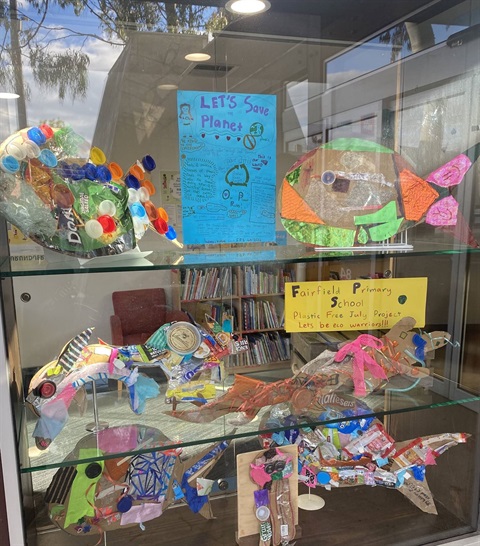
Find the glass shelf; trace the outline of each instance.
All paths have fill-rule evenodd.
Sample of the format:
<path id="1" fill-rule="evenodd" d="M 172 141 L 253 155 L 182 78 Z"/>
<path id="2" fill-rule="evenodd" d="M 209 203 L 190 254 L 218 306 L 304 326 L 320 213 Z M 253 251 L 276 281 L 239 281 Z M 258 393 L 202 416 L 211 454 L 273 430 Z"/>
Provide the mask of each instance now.
<path id="1" fill-rule="evenodd" d="M 393 257 L 477 253 L 480 249 L 461 244 L 450 237 L 432 237 L 409 241 L 413 246 L 412 250 L 395 249 L 384 246 L 369 250 L 355 248 L 350 250 L 320 249 L 299 244 L 279 246 L 265 246 L 252 248 L 248 246 L 234 248 L 230 245 L 220 245 L 206 249 L 187 247 L 180 249 L 167 248 L 162 250 L 153 251 L 146 256 L 135 257 L 135 253 L 129 257 L 122 255 L 111 257 L 96 258 L 82 263 L 75 258 L 56 253 L 50 253 L 50 257 L 42 260 L 30 256 L 24 259 L 20 256 L 4 257 L 0 265 L 0 276 L 8 277 L 73 274 L 110 272 L 166 270 L 208 266 L 292 263 L 326 261 L 338 261 L 355 258 L 355 260 L 371 260 L 377 256 L 385 258 Z"/>
<path id="2" fill-rule="evenodd" d="M 336 391 L 325 395 L 323 407 L 335 408 L 327 418 L 313 412 L 302 412 L 294 424 L 277 421 L 273 425 L 270 416 L 271 406 L 259 407 L 254 418 L 246 422 L 244 414 L 232 411 L 209 422 L 190 422 L 165 414 L 172 410 L 172 405 L 166 403 L 164 396 L 165 384 L 161 384 L 161 395 L 155 399 L 148 400 L 145 412 L 138 416 L 130 410 L 125 390 L 121 395 L 117 389 L 98 394 L 98 415 L 100 420 L 108 422 L 109 428 L 135 426 L 139 428 L 152 427 L 159 430 L 167 439 L 162 445 L 139 445 L 131 450 L 120 443 L 109 447 L 107 451 L 99 451 L 96 457 L 80 460 L 68 455 L 79 441 L 92 435 L 86 431 L 87 424 L 93 421 L 91 394 L 88 395 L 88 409 L 82 417 L 72 406 L 66 426 L 44 452 L 37 449 L 32 434 L 36 420 L 27 409 L 23 420 L 29 444 L 27 448 L 29 459 L 21 468 L 21 473 L 30 473 L 97 460 L 131 457 L 137 454 L 180 447 L 185 455 L 191 455 L 205 448 L 205 444 L 266 434 L 294 429 L 300 426 L 323 426 L 348 420 L 338 413 L 338 395 L 352 403 L 353 413 L 364 418 L 376 416 L 381 419 L 385 416 L 462 404 L 478 408 L 480 396 L 472 396 L 454 400 L 449 399 L 434 392 L 432 376 L 426 376 L 417 384 L 406 378 L 398 376 L 388 383 L 389 390 L 378 390 L 360 399 Z M 177 405 L 178 412 L 199 410 L 196 406 L 186 402 Z M 230 376 L 216 394 L 220 397 L 234 379 Z M 100 443 L 103 432 L 98 437 Z"/>

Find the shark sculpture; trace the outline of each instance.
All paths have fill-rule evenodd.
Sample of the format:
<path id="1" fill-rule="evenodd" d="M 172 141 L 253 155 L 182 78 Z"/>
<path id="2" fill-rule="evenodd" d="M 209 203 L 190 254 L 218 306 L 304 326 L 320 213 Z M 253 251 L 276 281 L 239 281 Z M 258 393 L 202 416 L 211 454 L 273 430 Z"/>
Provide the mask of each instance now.
<path id="1" fill-rule="evenodd" d="M 188 322 L 180 321 L 163 325 L 142 345 L 117 347 L 104 343 L 88 344 L 94 329 L 89 328 L 67 343 L 58 357 L 41 368 L 30 381 L 26 403 L 38 418 L 33 434 L 38 449 L 46 449 L 63 429 L 67 421 L 69 407 L 75 399 L 84 408 L 86 384 L 98 380 L 112 379 L 126 384 L 131 410 L 140 415 L 145 409 L 147 400 L 159 396 L 159 387 L 155 380 L 139 372 L 139 367 L 160 367 L 170 383 L 166 395 L 169 400 L 186 400 L 204 403 L 215 395 L 214 383 L 221 380 L 223 376 L 222 358 L 231 351 L 231 336 L 217 328 L 215 333 L 210 333 L 199 326 Z"/>
<path id="2" fill-rule="evenodd" d="M 414 330 L 415 322 L 414 318 L 406 317 L 400 321 L 387 333 L 379 338 L 364 333 L 355 340 L 339 346 L 337 351 L 326 350 L 302 368 L 293 377 L 271 383 L 236 374 L 233 386 L 222 396 L 196 409 L 188 409 L 168 412 L 174 417 L 191 422 L 209 422 L 229 413 L 242 412 L 246 422 L 250 420 L 264 407 L 285 402 L 290 403 L 295 414 L 317 417 L 324 411 L 325 405 L 338 393 L 352 393 L 357 397 L 362 397 L 378 389 L 388 388 L 389 382 L 396 376 L 410 377 L 413 384 L 417 384 L 421 379 L 429 377 L 429 370 L 426 366 L 426 359 L 436 350 L 451 342 L 449 333 L 439 331 L 428 333 Z"/>

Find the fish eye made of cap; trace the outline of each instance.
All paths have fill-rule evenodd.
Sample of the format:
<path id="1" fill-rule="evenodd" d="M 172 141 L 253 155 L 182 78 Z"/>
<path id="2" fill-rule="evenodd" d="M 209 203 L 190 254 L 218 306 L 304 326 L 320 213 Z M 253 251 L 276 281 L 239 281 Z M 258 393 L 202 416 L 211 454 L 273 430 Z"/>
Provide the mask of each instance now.
<path id="1" fill-rule="evenodd" d="M 336 176 L 334 172 L 330 170 L 327 170 L 322 173 L 321 178 L 322 183 L 326 185 L 330 185 L 334 183 L 336 179 Z"/>
<path id="2" fill-rule="evenodd" d="M 277 461 L 270 463 L 265 464 L 264 467 L 266 473 L 268 474 L 272 474 L 275 472 L 282 471 L 284 470 L 286 465 L 286 461 L 284 460 L 277 460 Z"/>

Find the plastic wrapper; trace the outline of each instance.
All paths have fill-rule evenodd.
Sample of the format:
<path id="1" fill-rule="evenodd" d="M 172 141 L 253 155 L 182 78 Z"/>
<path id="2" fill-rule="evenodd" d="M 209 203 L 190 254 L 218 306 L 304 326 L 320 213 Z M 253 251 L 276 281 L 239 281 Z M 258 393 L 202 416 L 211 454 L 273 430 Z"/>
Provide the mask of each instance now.
<path id="1" fill-rule="evenodd" d="M 435 459 L 449 448 L 467 441 L 468 435 L 464 433 L 445 433 L 443 434 L 430 436 L 421 438 L 417 438 L 409 443 L 402 445 L 401 449 L 398 449 L 393 458 L 394 465 L 394 469 L 406 469 L 418 466 L 430 465 L 435 464 Z"/>
<path id="2" fill-rule="evenodd" d="M 378 485 L 390 488 L 395 488 L 397 480 L 395 474 L 379 468 L 376 468 L 374 474 L 375 485 Z"/>
<path id="3" fill-rule="evenodd" d="M 350 441 L 343 449 L 349 457 L 366 454 L 374 459 L 384 458 L 394 451 L 394 439 L 388 434 L 380 423 L 376 422 L 371 425 L 367 430 L 367 431 Z"/>

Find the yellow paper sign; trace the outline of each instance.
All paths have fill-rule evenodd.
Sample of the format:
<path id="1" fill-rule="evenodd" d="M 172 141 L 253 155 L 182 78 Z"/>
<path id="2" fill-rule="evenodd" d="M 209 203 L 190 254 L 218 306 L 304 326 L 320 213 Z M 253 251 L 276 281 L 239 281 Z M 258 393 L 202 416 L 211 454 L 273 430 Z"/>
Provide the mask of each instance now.
<path id="1" fill-rule="evenodd" d="M 390 328 L 402 318 L 409 316 L 415 318 L 417 327 L 424 327 L 425 317 L 427 286 L 427 277 L 413 278 L 385 279 L 376 280 L 366 279 L 336 281 L 304 282 L 290 282 L 285 284 L 285 331 L 290 332 L 303 332 L 382 329 Z"/>

